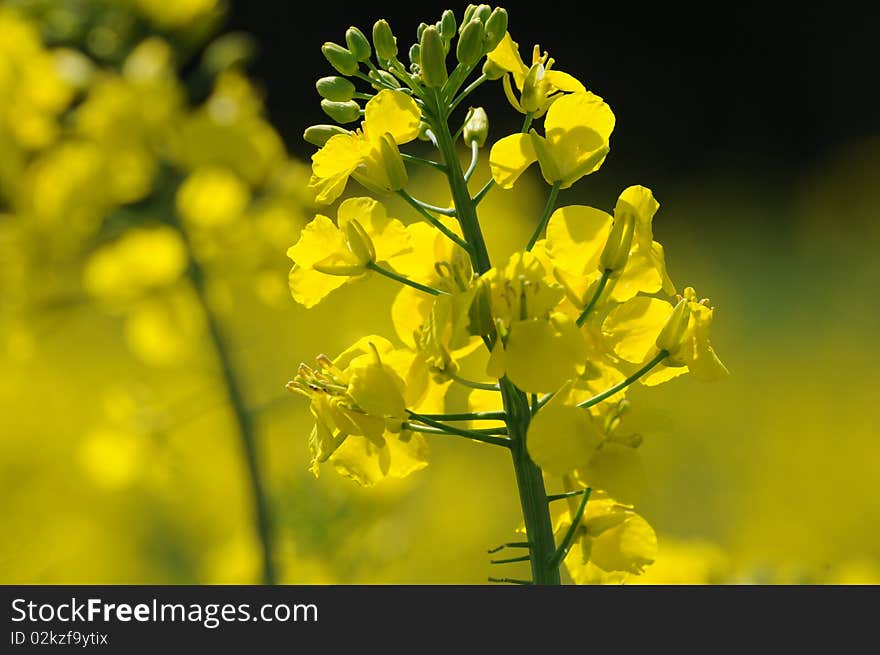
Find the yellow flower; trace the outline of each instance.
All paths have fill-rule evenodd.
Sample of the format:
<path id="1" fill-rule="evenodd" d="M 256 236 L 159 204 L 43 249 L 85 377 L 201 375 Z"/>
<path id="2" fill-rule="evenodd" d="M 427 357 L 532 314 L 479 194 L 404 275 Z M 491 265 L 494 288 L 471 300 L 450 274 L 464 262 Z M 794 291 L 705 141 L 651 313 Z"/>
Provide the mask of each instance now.
<path id="1" fill-rule="evenodd" d="M 504 71 L 503 86 L 506 96 L 513 107 L 521 113 L 530 113 L 536 118 L 544 115 L 548 108 L 560 97 L 561 92 L 586 92 L 585 86 L 572 76 L 559 70 L 551 70 L 554 61 L 546 52 L 542 54 L 538 45 L 534 46 L 532 54 L 532 63 L 529 67 L 524 63 L 519 53 L 518 46 L 507 32 L 499 45 L 487 56 L 489 63 Z M 521 98 L 517 99 L 511 86 L 511 77 L 520 93 Z"/>
<path id="2" fill-rule="evenodd" d="M 323 356 L 318 357 L 316 370 L 302 364 L 296 378 L 288 384 L 288 388 L 311 398 L 311 410 L 316 422 L 309 440 L 313 459 L 311 469 L 317 477 L 322 462 L 329 462 L 341 474 L 369 487 L 387 477 L 400 478 L 427 466 L 427 445 L 422 437 L 403 428 L 407 407 L 418 408 L 429 395 L 429 382 L 425 363 L 412 352 L 397 350 L 384 338 L 373 335 L 362 338 L 332 361 Z"/>
<path id="3" fill-rule="evenodd" d="M 209 227 L 229 224 L 241 216 L 250 201 L 250 191 L 246 184 L 233 172 L 227 169 L 215 167 L 198 168 L 184 180 L 177 193 L 176 200 L 177 211 L 184 220 L 194 226 Z"/>
<path id="4" fill-rule="evenodd" d="M 338 227 L 326 216 L 319 214 L 304 227 L 297 243 L 288 249 L 287 254 L 294 263 L 289 275 L 290 292 L 295 300 L 307 308 L 317 304 L 331 292 L 350 281 L 361 278 L 368 272 L 367 265 L 376 262 L 392 262 L 410 249 L 409 234 L 399 220 L 388 217 L 384 205 L 370 198 L 349 198 L 340 205 L 337 213 Z"/>
<path id="5" fill-rule="evenodd" d="M 323 147 L 312 156 L 312 176 L 308 187 L 315 192 L 317 203 L 329 204 L 341 195 L 351 175 L 367 188 L 380 193 L 392 190 L 396 186 L 389 178 L 389 167 L 392 163 L 385 160 L 395 152 L 389 154 L 388 149 L 396 150 L 396 146 L 412 141 L 419 135 L 420 111 L 414 100 L 406 93 L 390 90 L 382 90 L 365 105 L 365 118 L 360 129 L 352 133 L 335 135 L 329 139 Z"/>
<path id="6" fill-rule="evenodd" d="M 698 379 L 702 381 L 714 381 L 729 375 L 727 368 L 720 360 L 714 350 L 709 340 L 709 333 L 714 314 L 714 308 L 709 306 L 709 299 L 698 300 L 695 291 L 691 286 L 684 289 L 683 299 L 688 303 L 690 315 L 687 327 L 679 345 L 670 350 L 670 354 L 665 363 L 671 366 L 686 366 L 691 373 Z"/>
<path id="7" fill-rule="evenodd" d="M 555 309 L 564 295 L 562 288 L 547 281 L 544 268 L 536 256 L 528 251 L 513 254 L 503 269 L 493 268 L 481 277 L 480 282 L 488 296 L 491 313 L 497 325 L 499 334 L 489 360 L 487 374 L 498 379 L 505 375 L 522 390 L 532 393 L 555 391 L 567 381 L 583 372 L 587 356 L 586 344 L 573 318 Z"/>
<path id="8" fill-rule="evenodd" d="M 593 287 L 600 277 L 600 257 L 612 227 L 612 217 L 605 212 L 588 206 L 573 205 L 559 208 L 551 216 L 547 226 L 545 248 L 548 257 L 551 263 L 554 276 L 565 289 L 570 300 L 579 308 L 583 308 L 593 295 Z"/>
<path id="9" fill-rule="evenodd" d="M 632 503 L 638 499 L 644 487 L 645 473 L 637 448 L 641 441 L 640 437 L 618 432 L 622 412 L 621 405 L 604 405 L 602 409 L 594 414 L 575 405 L 591 395 L 569 381 L 532 419 L 527 432 L 527 445 L 530 457 L 547 473 L 560 476 L 570 476 L 586 487 L 609 494 L 622 501 Z"/>
<path id="10" fill-rule="evenodd" d="M 544 179 L 550 184 L 559 184 L 562 189 L 568 188 L 582 177 L 596 171 L 602 164 L 609 150 L 609 139 L 615 123 L 615 118 L 609 106 L 599 97 L 589 92 L 580 92 L 563 96 L 551 106 L 544 121 L 545 136 L 541 136 L 533 129 L 527 134 L 514 134 L 503 138 L 494 144 L 490 153 L 490 165 L 493 178 L 498 185 L 506 189 L 511 188 L 522 173 L 535 161 L 539 162 Z"/>
<path id="11" fill-rule="evenodd" d="M 627 214 L 635 217 L 635 226 L 630 253 L 624 270 L 616 280 L 611 295 L 614 300 L 621 302 L 633 297 L 639 292 L 652 293 L 662 291 L 670 295 L 675 294 L 675 287 L 667 273 L 663 248 L 661 244 L 653 240 L 652 220 L 659 207 L 650 189 L 640 186 L 630 186 L 621 193 L 614 210 L 615 221 L 620 220 Z"/>
<path id="12" fill-rule="evenodd" d="M 631 505 L 623 504 L 604 494 L 594 492 L 587 503 L 575 541 L 565 560 L 566 567 L 575 584 L 622 583 L 629 574 L 641 574 L 657 557 L 657 537 L 649 523 L 633 510 Z M 577 499 L 567 509 L 560 512 L 556 518 L 554 528 L 557 534 L 564 534 L 571 524 Z"/>

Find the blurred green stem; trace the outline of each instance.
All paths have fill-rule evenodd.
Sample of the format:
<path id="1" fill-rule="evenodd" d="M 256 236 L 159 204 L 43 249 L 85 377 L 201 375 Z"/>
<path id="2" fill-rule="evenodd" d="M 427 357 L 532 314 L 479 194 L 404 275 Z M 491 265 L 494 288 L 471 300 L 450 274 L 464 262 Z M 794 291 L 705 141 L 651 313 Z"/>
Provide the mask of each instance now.
<path id="1" fill-rule="evenodd" d="M 277 575 L 273 555 L 272 523 L 267 499 L 260 471 L 258 450 L 255 426 L 244 397 L 229 350 L 217 317 L 211 306 L 207 296 L 205 272 L 194 256 L 191 243 L 184 227 L 180 226 L 180 231 L 186 243 L 189 254 L 189 264 L 188 273 L 194 289 L 202 307 L 210 340 L 215 352 L 235 420 L 242 446 L 252 498 L 256 532 L 260 543 L 262 564 L 262 583 L 268 585 L 277 584 Z"/>

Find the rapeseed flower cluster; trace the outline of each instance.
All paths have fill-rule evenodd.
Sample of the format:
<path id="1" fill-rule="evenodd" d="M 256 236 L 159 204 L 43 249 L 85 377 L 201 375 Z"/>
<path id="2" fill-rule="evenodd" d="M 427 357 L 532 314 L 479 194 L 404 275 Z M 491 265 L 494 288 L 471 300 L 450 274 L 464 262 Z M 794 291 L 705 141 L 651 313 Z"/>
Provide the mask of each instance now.
<path id="1" fill-rule="evenodd" d="M 317 81 L 324 111 L 336 123 L 309 127 L 304 137 L 316 146 L 309 185 L 317 203 L 329 206 L 351 185 L 378 197 L 350 196 L 337 207 L 336 219 L 319 212 L 291 248 L 290 292 L 298 303 L 312 308 L 340 286 L 380 275 L 401 285 L 391 311 L 399 343 L 377 336 L 365 337 L 335 358 L 320 355 L 317 369 L 304 365 L 288 387 L 309 397 L 315 424 L 310 440 L 315 475 L 326 461 L 364 486 L 423 469 L 428 459 L 425 435 L 462 437 L 511 451 L 523 510 L 525 541 L 505 545 L 526 550 L 522 556 L 492 560 L 498 564 L 529 561 L 532 579 L 492 578 L 504 582 L 555 584 L 563 562 L 575 583 L 620 582 L 654 562 L 658 544 L 653 528 L 635 510 L 645 479 L 638 451 L 643 437 L 625 428 L 630 385 L 655 386 L 687 373 L 707 382 L 728 374 L 709 341 L 714 308 L 688 285 L 680 295 L 667 270 L 664 247 L 654 239 L 653 222 L 660 206 L 651 190 L 641 185 L 624 188 L 611 211 L 582 205 L 558 205 L 559 194 L 600 168 L 608 155 L 616 118 L 608 104 L 536 46 L 527 65 L 509 31 L 506 10 L 471 4 L 460 17 L 447 10 L 435 24 L 421 23 L 405 64 L 389 23 L 377 20 L 369 38 L 355 26 L 345 32 L 345 46 L 329 42 L 321 50 L 337 74 Z M 509 190 L 536 161 L 549 190 L 544 212 L 535 218 L 532 238 L 504 261 L 490 262 L 478 217 L 478 204 L 493 187 Z M 495 140 L 489 147 L 490 182 L 474 193 L 468 186 L 489 133 L 486 110 L 462 105 L 476 87 L 498 79 L 512 108 L 525 116 L 522 131 Z M 447 179 L 450 202 L 445 206 L 431 205 L 412 194 L 408 167 L 429 168 Z M 446 411 L 445 398 L 453 384 L 470 392 L 468 412 Z M 382 202 L 394 193 L 416 211 L 412 216 L 390 217 Z M 480 380 L 461 376 L 462 360 L 482 355 L 485 373 Z M 416 140 L 430 143 L 440 155 L 435 159 L 402 149 Z M 458 142 L 472 153 L 470 165 L 462 169 L 457 154 Z M 548 483 L 563 489 L 548 495 Z"/>

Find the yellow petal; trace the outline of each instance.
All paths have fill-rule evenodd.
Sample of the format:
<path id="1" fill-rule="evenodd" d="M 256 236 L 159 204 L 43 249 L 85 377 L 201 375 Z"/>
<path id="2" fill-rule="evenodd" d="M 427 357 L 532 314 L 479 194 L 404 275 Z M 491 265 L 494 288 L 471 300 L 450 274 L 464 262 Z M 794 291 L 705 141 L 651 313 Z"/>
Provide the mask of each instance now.
<path id="1" fill-rule="evenodd" d="M 545 472 L 556 475 L 566 475 L 579 468 L 587 466 L 602 438 L 588 412 L 569 403 L 569 386 L 562 388 L 532 419 L 527 432 L 527 447 L 530 456 Z"/>
<path id="2" fill-rule="evenodd" d="M 656 350 L 655 342 L 673 308 L 668 302 L 658 299 L 641 296 L 632 299 L 613 309 L 603 322 L 602 331 L 616 354 L 623 359 L 635 363 L 645 362 Z"/>
<path id="3" fill-rule="evenodd" d="M 390 133 L 397 144 L 404 144 L 418 137 L 421 113 L 412 97 L 403 92 L 385 89 L 381 91 L 366 104 L 363 128 L 365 134 L 369 140 L 377 142 L 386 133 Z"/>
<path id="4" fill-rule="evenodd" d="M 490 166 L 493 178 L 498 185 L 506 189 L 512 188 L 519 176 L 533 163 L 538 159 L 530 136 L 526 134 L 514 134 L 501 139 L 494 144 L 490 153 Z"/>
<path id="5" fill-rule="evenodd" d="M 427 466 L 428 447 L 423 437 L 417 434 L 412 434 L 405 440 L 399 435 L 385 432 L 383 446 L 378 446 L 367 438 L 358 436 L 350 436 L 334 451 L 329 460 L 340 474 L 353 480 L 363 486 L 369 487 L 387 478 L 402 478 Z"/>
<path id="6" fill-rule="evenodd" d="M 522 87 L 522 81 L 528 69 L 525 65 L 518 51 L 518 44 L 512 40 L 509 33 L 506 33 L 502 40 L 494 50 L 488 54 L 488 60 L 505 70 L 514 74 L 518 87 Z"/>
<path id="7" fill-rule="evenodd" d="M 610 215 L 600 210 L 588 206 L 572 205 L 559 208 L 552 215 L 548 223 L 546 245 L 548 255 L 554 266 L 572 275 L 579 276 L 597 274 L 600 256 L 611 229 L 612 219 Z"/>
<path id="8" fill-rule="evenodd" d="M 358 406 L 370 415 L 386 417 L 403 417 L 405 413 L 405 405 L 403 393 L 405 387 L 404 382 L 394 370 L 380 360 L 376 359 L 364 365 L 357 366 L 353 364 L 348 389 L 349 395 L 354 399 Z"/>
<path id="9" fill-rule="evenodd" d="M 320 204 L 329 204 L 336 200 L 344 191 L 348 178 L 363 160 L 364 154 L 363 138 L 356 135 L 340 134 L 330 138 L 321 149 L 312 155 L 312 174 L 308 187 L 315 195 L 316 201 Z"/>
<path id="10" fill-rule="evenodd" d="M 645 470 L 637 449 L 607 441 L 602 447 L 595 452 L 586 467 L 578 470 L 577 477 L 584 486 L 604 491 L 624 503 L 630 504 L 635 503 L 642 494 L 645 484 Z"/>
<path id="11" fill-rule="evenodd" d="M 644 567 L 652 563 L 657 556 L 657 542 L 656 535 L 650 525 L 640 516 L 631 512 L 626 520 L 603 532 L 593 540 L 591 552 L 591 561 L 604 571 L 623 571 L 633 573 L 641 573 Z"/>
<path id="12" fill-rule="evenodd" d="M 357 220 L 362 226 L 372 241 L 375 251 L 377 262 L 385 262 L 407 252 L 411 249 L 409 234 L 403 224 L 397 219 L 388 217 L 387 212 L 383 204 L 371 198 L 365 197 L 348 198 L 340 204 L 337 215 L 340 231 L 350 220 Z"/>
<path id="13" fill-rule="evenodd" d="M 524 391 L 534 393 L 555 391 L 567 381 L 576 377 L 582 372 L 587 356 L 586 345 L 580 332 L 572 319 L 562 314 L 555 314 L 551 320 L 535 319 L 513 322 L 505 349 L 505 364 L 506 372 L 511 381 Z"/>
<path id="14" fill-rule="evenodd" d="M 586 92 L 586 89 L 582 83 L 573 76 L 560 70 L 550 70 L 545 72 L 544 79 L 557 89 L 569 93 Z"/>

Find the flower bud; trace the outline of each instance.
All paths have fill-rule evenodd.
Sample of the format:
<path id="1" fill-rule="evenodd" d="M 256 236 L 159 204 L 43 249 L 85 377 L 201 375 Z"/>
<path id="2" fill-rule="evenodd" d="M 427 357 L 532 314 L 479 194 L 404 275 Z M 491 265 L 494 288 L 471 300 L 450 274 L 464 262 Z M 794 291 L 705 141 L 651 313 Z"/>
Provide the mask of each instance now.
<path id="1" fill-rule="evenodd" d="M 482 107 L 477 107 L 470 110 L 466 119 L 463 129 L 463 139 L 465 144 L 469 145 L 476 140 L 478 147 L 483 147 L 487 138 L 489 126 L 488 117 L 485 111 Z"/>
<path id="2" fill-rule="evenodd" d="M 414 44 L 410 47 L 409 54 L 409 59 L 412 64 L 419 65 L 420 63 L 420 48 L 419 44 Z"/>
<path id="3" fill-rule="evenodd" d="M 361 224 L 356 219 L 352 219 L 345 224 L 345 237 L 349 248 L 362 265 L 375 261 L 375 250 L 371 239 Z"/>
<path id="4" fill-rule="evenodd" d="M 469 4 L 465 10 L 463 16 L 462 25 L 468 23 L 473 17 L 473 15 L 477 8 L 477 5 Z"/>
<path id="5" fill-rule="evenodd" d="M 371 79 L 384 82 L 386 86 L 383 86 L 379 84 L 374 84 L 373 87 L 380 90 L 389 86 L 396 88 L 399 84 L 395 77 L 386 71 L 380 70 L 371 70 L 368 75 Z"/>
<path id="6" fill-rule="evenodd" d="M 446 53 L 439 31 L 433 26 L 429 26 L 422 33 L 420 41 L 420 63 L 422 71 L 422 79 L 427 86 L 437 88 L 442 87 L 448 78 L 445 59 Z"/>
<path id="7" fill-rule="evenodd" d="M 483 43 L 484 41 L 484 28 L 482 23 L 478 20 L 472 20 L 465 24 L 461 31 L 457 44 L 456 56 L 459 62 L 467 67 L 476 64 L 485 52 Z"/>
<path id="8" fill-rule="evenodd" d="M 491 14 L 491 8 L 489 5 L 481 4 L 474 11 L 473 15 L 471 16 L 471 20 L 476 19 L 481 21 L 484 25 Z"/>
<path id="9" fill-rule="evenodd" d="M 308 127 L 305 131 L 303 135 L 304 140 L 309 143 L 322 148 L 330 138 L 338 134 L 348 134 L 348 131 L 341 127 L 334 125 L 325 125 L 321 124 Z"/>
<path id="10" fill-rule="evenodd" d="M 503 39 L 507 30 L 508 20 L 507 10 L 498 6 L 490 15 L 486 21 L 485 26 L 485 43 L 486 51 L 490 52 L 496 48 Z"/>
<path id="11" fill-rule="evenodd" d="M 680 300 L 671 313 L 659 334 L 656 340 L 656 345 L 658 349 L 667 351 L 668 353 L 673 354 L 681 347 L 682 341 L 689 323 L 690 317 L 690 308 L 688 300 L 684 298 Z"/>
<path id="12" fill-rule="evenodd" d="M 387 21 L 382 19 L 374 24 L 372 33 L 373 39 L 373 45 L 380 61 L 387 61 L 396 57 L 398 50 L 396 40 Z"/>
<path id="13" fill-rule="evenodd" d="M 325 99 L 321 101 L 321 107 L 325 114 L 337 122 L 343 124 L 354 122 L 360 118 L 360 108 L 356 101 L 351 100 L 344 102 L 336 102 Z"/>
<path id="14" fill-rule="evenodd" d="M 358 63 L 351 51 L 337 44 L 330 42 L 326 42 L 322 47 L 322 52 L 329 63 L 341 74 L 347 76 L 353 75 L 358 69 Z"/>
<path id="15" fill-rule="evenodd" d="M 420 23 L 417 29 L 417 41 L 419 41 L 420 42 L 425 29 L 427 29 L 428 25 L 428 24 L 424 22 Z"/>
<path id="16" fill-rule="evenodd" d="M 447 9 L 443 12 L 439 27 L 440 35 L 447 45 L 456 34 L 457 26 L 455 15 L 452 11 Z"/>
<path id="17" fill-rule="evenodd" d="M 381 136 L 380 145 L 384 167 L 389 183 L 391 191 L 397 191 L 404 188 L 407 185 L 408 177 L 406 169 L 398 147 L 391 134 L 387 132 Z"/>
<path id="18" fill-rule="evenodd" d="M 544 66 L 540 63 L 535 63 L 530 68 L 524 79 L 520 102 L 523 109 L 526 113 L 536 113 L 543 107 L 547 100 L 548 84 L 544 81 L 545 71 Z"/>
<path id="19" fill-rule="evenodd" d="M 316 83 L 316 88 L 320 96 L 327 100 L 335 102 L 344 102 L 349 101 L 353 98 L 355 91 L 355 86 L 348 79 L 337 76 L 327 76 L 319 79 Z"/>
<path id="20" fill-rule="evenodd" d="M 614 273 L 622 271 L 628 261 L 635 225 L 635 217 L 628 213 L 614 222 L 610 234 L 600 257 L 600 269 Z"/>
<path id="21" fill-rule="evenodd" d="M 487 59 L 484 63 L 482 70 L 483 75 L 485 75 L 488 80 L 492 81 L 497 80 L 503 77 L 507 71 L 489 59 Z"/>
<path id="22" fill-rule="evenodd" d="M 345 38 L 348 48 L 352 53 L 356 60 L 360 62 L 366 61 L 370 58 L 372 51 L 370 44 L 366 37 L 357 27 L 351 26 L 346 32 Z"/>

